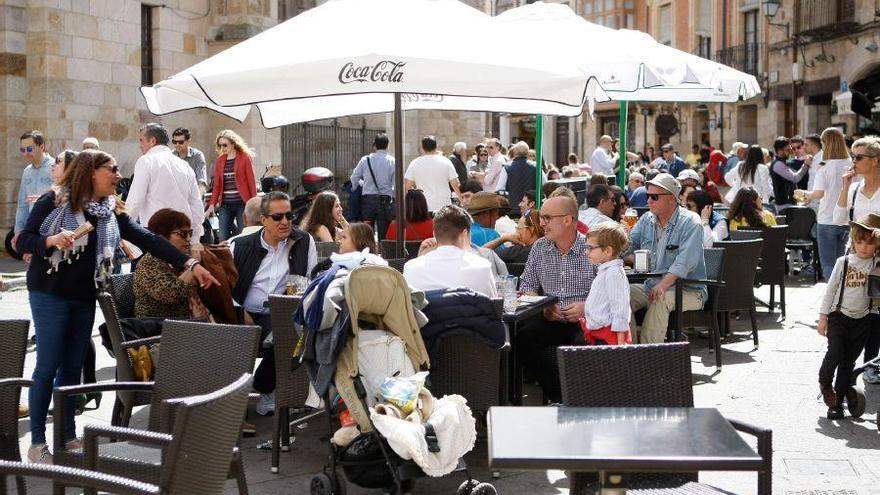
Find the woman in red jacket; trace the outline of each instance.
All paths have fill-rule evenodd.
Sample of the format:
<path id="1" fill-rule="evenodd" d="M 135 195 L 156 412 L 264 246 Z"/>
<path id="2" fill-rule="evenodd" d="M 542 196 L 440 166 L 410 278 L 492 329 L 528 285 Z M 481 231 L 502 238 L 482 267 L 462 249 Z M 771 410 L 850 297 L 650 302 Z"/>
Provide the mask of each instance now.
<path id="1" fill-rule="evenodd" d="M 241 232 L 243 226 L 243 216 L 245 203 L 256 195 L 256 183 L 253 168 L 252 158 L 254 154 L 241 137 L 231 130 L 226 129 L 219 132 L 215 141 L 219 155 L 215 164 L 215 176 L 213 184 L 213 189 L 207 212 L 207 216 L 213 215 L 216 209 L 219 215 L 220 237 L 221 242 Z"/>

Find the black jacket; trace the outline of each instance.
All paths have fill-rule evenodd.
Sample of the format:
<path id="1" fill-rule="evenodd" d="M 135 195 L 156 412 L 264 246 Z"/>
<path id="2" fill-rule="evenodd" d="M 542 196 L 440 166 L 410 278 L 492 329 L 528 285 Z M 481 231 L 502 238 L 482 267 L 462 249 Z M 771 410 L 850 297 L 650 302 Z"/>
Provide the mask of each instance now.
<path id="1" fill-rule="evenodd" d="M 432 360 L 436 355 L 436 346 L 444 336 L 466 333 L 475 335 L 494 348 L 501 348 L 506 342 L 506 334 L 503 322 L 496 312 L 493 302 L 487 297 L 469 288 L 461 287 L 457 288 L 428 290 L 425 294 L 428 304 L 422 311 L 429 321 L 421 330 L 422 336 Z"/>
<path id="2" fill-rule="evenodd" d="M 783 166 L 789 167 L 787 163 L 778 158 L 771 164 L 770 172 L 772 182 L 774 201 L 776 205 L 789 205 L 794 204 L 794 191 L 796 185 L 790 182 L 785 178 L 774 171 L 773 167 L 777 162 L 781 162 Z"/>
<path id="3" fill-rule="evenodd" d="M 235 245 L 233 255 L 235 265 L 239 273 L 238 281 L 232 291 L 233 299 L 239 304 L 243 304 L 260 264 L 268 251 L 263 247 L 260 239 L 263 229 L 241 237 L 235 240 Z M 289 264 L 289 273 L 308 277 L 307 269 L 309 244 L 309 234 L 296 228 L 292 228 L 289 238 L 292 242 L 288 258 Z"/>
<path id="4" fill-rule="evenodd" d="M 49 191 L 40 197 L 34 205 L 25 227 L 20 233 L 17 243 L 19 253 L 32 253 L 33 257 L 27 272 L 27 290 L 47 293 L 69 300 L 77 301 L 94 305 L 97 291 L 95 282 L 97 230 L 88 233 L 88 243 L 84 251 L 69 264 L 65 262 L 57 272 L 47 273 L 51 266 L 46 259 L 55 250 L 45 248 L 46 237 L 39 233 L 40 226 L 48 215 L 54 210 L 56 196 L 54 191 Z M 133 221 L 126 213 L 116 215 L 121 238 L 136 245 L 141 249 L 173 265 L 178 270 L 182 269 L 189 258 L 162 237 L 152 233 Z M 98 219 L 84 211 L 85 219 L 97 227 Z"/>
<path id="5" fill-rule="evenodd" d="M 455 153 L 449 154 L 449 158 L 453 165 L 458 177 L 461 187 L 466 182 L 468 177 L 467 172 L 467 168 L 465 164 L 459 155 Z"/>
<path id="6" fill-rule="evenodd" d="M 507 175 L 507 183 L 506 188 L 511 209 L 511 213 L 515 215 L 521 215 L 519 204 L 526 190 L 535 188 L 536 167 L 528 162 L 526 157 L 518 156 L 506 167 Z"/>

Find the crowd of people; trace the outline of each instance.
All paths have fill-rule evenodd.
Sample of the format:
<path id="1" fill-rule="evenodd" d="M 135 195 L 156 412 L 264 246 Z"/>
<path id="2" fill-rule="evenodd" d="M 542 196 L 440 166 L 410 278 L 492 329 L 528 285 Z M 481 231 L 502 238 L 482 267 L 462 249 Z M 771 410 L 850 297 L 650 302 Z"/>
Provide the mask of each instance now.
<path id="1" fill-rule="evenodd" d="M 421 154 L 404 168 L 405 219 L 394 218 L 395 159 L 387 153 L 388 136 L 376 135 L 372 152 L 358 162 L 350 177 L 362 209 L 347 219 L 339 196 L 330 190 L 315 194 L 303 218 L 297 223 L 289 195 L 279 191 L 258 193 L 253 171 L 253 153 L 241 137 L 227 129 L 215 136 L 217 157 L 210 173 L 204 153 L 189 146 L 191 132 L 149 123 L 138 131 L 141 151 L 125 201 L 117 195 L 122 178 L 116 161 L 88 137 L 82 151 L 63 150 L 56 159 L 45 152 L 45 138 L 37 130 L 21 136 L 21 152 L 30 164 L 24 171 L 16 216 L 14 247 L 29 260 L 28 289 L 37 338 L 37 364 L 29 396 L 32 442 L 27 458 L 32 462 L 52 462 L 45 436 L 45 421 L 53 387 L 79 382 L 90 341 L 97 293 L 117 269 L 123 239 L 144 251 L 134 267 L 135 313 L 145 317 L 216 319 L 199 297 L 198 289 L 229 282 L 203 267 L 200 240 L 206 216 L 219 215 L 219 236 L 239 276 L 229 289 L 239 322 L 258 324 L 269 347 L 255 373 L 254 387 L 261 395 L 257 413 L 273 411 L 275 379 L 267 296 L 286 292 L 291 275 L 313 279 L 335 266 L 334 256 L 319 256 L 318 246 L 337 242 L 336 255 L 381 255 L 381 239 L 397 240 L 400 221 L 405 241 L 420 241 L 418 256 L 406 262 L 401 272 L 411 288 L 424 291 L 464 287 L 490 298 L 498 296 L 499 282 L 513 265 L 520 265 L 519 291 L 526 295 L 556 296 L 558 303 L 520 325 L 513 348 L 518 360 L 540 384 L 548 402 L 561 402 L 559 380 L 547 351 L 559 346 L 601 342 L 614 345 L 663 342 L 675 304 L 674 287 L 678 279 L 699 280 L 707 278 L 703 248 L 728 238 L 731 230 L 775 226 L 777 214 L 801 204 L 816 210 L 821 273 L 829 280 L 818 331 L 829 338 L 829 350 L 820 375 L 821 391 L 837 416 L 851 368 L 863 348 L 866 361 L 878 355 L 880 325 L 865 288 L 880 242 L 880 193 L 880 138 L 869 135 L 848 145 L 842 131 L 829 127 L 820 135 L 774 139 L 773 153 L 754 144 L 735 143 L 729 153 L 697 145 L 683 160 L 669 143 L 657 157 L 628 153 L 622 175 L 616 141 L 603 135 L 588 165 L 572 154 L 563 170 L 541 165 L 542 189 L 534 189 L 538 166 L 527 142 L 505 145 L 493 137 L 469 150 L 465 142 L 454 143 L 447 157 L 432 135 L 421 139 Z M 640 284 L 628 284 L 624 267 L 642 250 L 650 252 L 650 267 L 663 275 Z M 689 282 L 683 289 L 682 310 L 700 310 L 708 299 L 706 286 Z M 552 179 L 583 176 L 583 196 Z M 71 404 L 65 435 L 70 449 L 78 446 Z M 641 309 L 646 313 L 639 325 L 633 315 Z M 836 368 L 838 384 L 830 386 Z M 858 327 L 859 339 L 848 337 Z M 850 243 L 854 253 L 843 256 Z"/>

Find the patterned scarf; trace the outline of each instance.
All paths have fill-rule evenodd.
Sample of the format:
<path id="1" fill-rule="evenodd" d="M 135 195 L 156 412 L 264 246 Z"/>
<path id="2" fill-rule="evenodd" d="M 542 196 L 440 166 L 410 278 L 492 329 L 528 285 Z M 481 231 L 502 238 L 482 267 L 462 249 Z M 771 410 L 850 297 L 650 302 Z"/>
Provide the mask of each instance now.
<path id="1" fill-rule="evenodd" d="M 96 265 L 95 280 L 101 285 L 112 272 L 114 253 L 120 241 L 120 232 L 114 213 L 116 205 L 116 196 L 109 196 L 100 202 L 92 201 L 86 204 L 84 210 L 98 219 L 97 232 Z M 58 206 L 47 216 L 41 225 L 39 231 L 41 235 L 50 236 L 57 234 L 62 230 L 74 231 L 86 222 L 83 211 L 73 212 L 70 207 L 69 192 L 60 189 L 57 193 L 61 199 Z M 62 262 L 72 263 L 85 249 L 88 243 L 89 236 L 85 235 L 74 241 L 72 248 L 62 250 L 56 248 L 47 259 L 51 266 L 47 273 L 57 272 Z"/>

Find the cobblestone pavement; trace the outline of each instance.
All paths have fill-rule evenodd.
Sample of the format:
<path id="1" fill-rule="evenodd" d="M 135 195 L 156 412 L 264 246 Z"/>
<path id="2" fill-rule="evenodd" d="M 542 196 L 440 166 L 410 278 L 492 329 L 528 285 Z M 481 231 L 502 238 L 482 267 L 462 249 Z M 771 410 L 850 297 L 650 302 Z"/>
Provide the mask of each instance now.
<path id="1" fill-rule="evenodd" d="M 754 350 L 748 330 L 748 319 L 733 321 L 735 336 L 724 344 L 724 368 L 715 374 L 714 359 L 704 338 L 694 337 L 692 359 L 696 406 L 718 407 L 726 416 L 773 428 L 774 453 L 774 494 L 880 494 L 880 438 L 876 418 L 880 396 L 880 385 L 867 385 L 868 405 L 866 414 L 859 420 L 830 421 L 824 418 L 825 409 L 818 396 L 817 370 L 824 351 L 824 340 L 815 333 L 816 309 L 825 284 L 814 286 L 793 279 L 787 291 L 788 319 L 779 323 L 778 316 L 759 308 L 760 347 Z M 251 493 L 307 493 L 312 474 L 318 472 L 326 459 L 326 448 L 320 440 L 330 433 L 326 421 L 320 418 L 299 431 L 291 451 L 283 453 L 280 475 L 269 472 L 270 452 L 255 448 L 269 437 L 271 418 L 258 417 L 251 409 L 248 419 L 258 425 L 258 435 L 242 442 Z M 502 472 L 494 482 L 500 493 L 556 494 L 568 492 L 564 472 L 551 470 L 544 472 Z M 734 493 L 748 494 L 756 491 L 755 475 L 739 473 L 704 473 L 700 479 Z M 26 290 L 3 291 L 0 301 L 0 318 L 30 318 Z M 413 493 L 453 493 L 463 477 L 452 475 L 442 479 L 420 480 Z M 467 458 L 474 477 L 484 481 L 491 478 L 486 466 L 486 447 L 479 445 Z M 78 425 L 108 422 L 113 397 L 108 396 L 97 410 L 88 411 L 78 418 Z M 114 362 L 100 347 L 96 329 L 93 338 L 98 346 L 98 380 L 112 380 Z M 20 421 L 20 440 L 23 455 L 29 442 L 28 419 Z M 33 371 L 35 356 L 32 349 L 26 360 L 26 377 Z M 146 410 L 135 413 L 132 425 L 145 424 Z M 377 492 L 349 486 L 349 493 L 362 494 Z M 0 262 L 0 270 L 12 271 L 15 266 Z M 762 287 L 757 293 L 766 299 L 768 290 Z M 230 482 L 227 492 L 237 493 Z"/>

